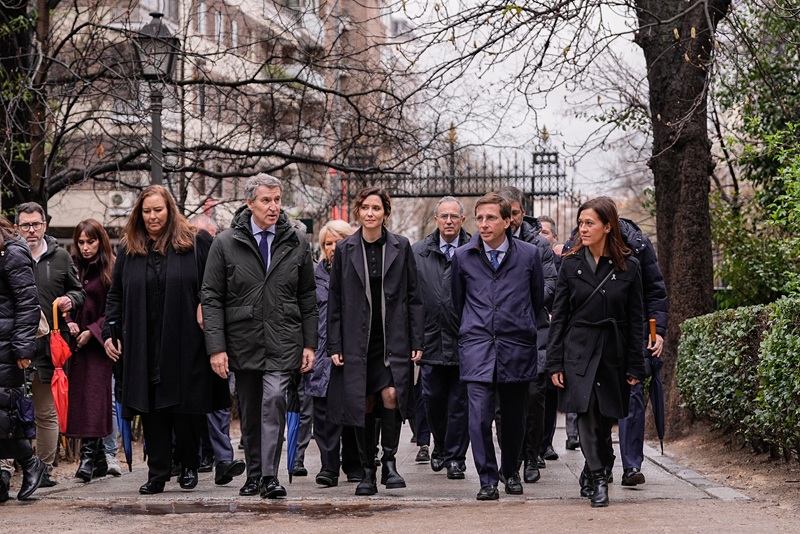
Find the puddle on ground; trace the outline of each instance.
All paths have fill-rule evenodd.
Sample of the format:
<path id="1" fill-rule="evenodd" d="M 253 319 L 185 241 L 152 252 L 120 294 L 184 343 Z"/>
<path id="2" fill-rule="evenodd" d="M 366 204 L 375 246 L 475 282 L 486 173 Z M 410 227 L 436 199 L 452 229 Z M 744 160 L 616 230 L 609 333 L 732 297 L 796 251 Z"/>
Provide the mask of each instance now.
<path id="1" fill-rule="evenodd" d="M 157 515 L 180 514 L 215 513 L 249 513 L 261 515 L 298 515 L 311 519 L 328 519 L 334 517 L 368 517 L 376 513 L 401 509 L 400 505 L 377 504 L 373 505 L 368 503 L 360 504 L 339 505 L 319 503 L 289 503 L 285 504 L 269 503 L 206 502 L 197 501 L 193 502 L 149 503 L 117 503 L 83 506 L 105 509 L 111 514 L 118 515 Z"/>

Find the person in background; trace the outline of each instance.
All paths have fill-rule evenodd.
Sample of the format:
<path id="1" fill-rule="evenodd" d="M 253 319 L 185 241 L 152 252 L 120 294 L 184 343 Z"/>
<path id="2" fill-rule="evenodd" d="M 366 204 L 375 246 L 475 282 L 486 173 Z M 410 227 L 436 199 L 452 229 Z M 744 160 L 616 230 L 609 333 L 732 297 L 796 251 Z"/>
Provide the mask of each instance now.
<path id="1" fill-rule="evenodd" d="M 547 356 L 547 372 L 555 386 L 563 389 L 560 401 L 563 411 L 576 413 L 581 441 L 581 450 L 587 462 L 580 478 L 589 478 L 592 484 L 591 507 L 608 507 L 607 465 L 613 465 L 614 455 L 611 440 L 611 430 L 615 421 L 627 415 L 631 388 L 644 378 L 645 370 L 641 347 L 643 336 L 643 307 L 641 274 L 638 261 L 623 241 L 616 206 L 607 196 L 586 201 L 578 210 L 579 241 L 563 259 L 554 302 Z"/>
<path id="2" fill-rule="evenodd" d="M 316 293 L 319 316 L 319 339 L 313 371 L 304 375 L 304 389 L 307 396 L 313 399 L 313 436 L 320 452 L 321 469 L 314 479 L 317 484 L 326 487 L 334 487 L 338 485 L 340 466 L 347 475 L 357 469 L 360 478 L 360 462 L 357 456 L 357 450 L 351 428 L 333 424 L 328 416 L 328 403 L 327 399 L 331 368 L 331 360 L 327 353 L 327 317 L 330 271 L 336 246 L 342 239 L 353 234 L 353 228 L 344 220 L 332 220 L 325 224 L 319 232 L 319 242 L 322 256 L 315 269 Z"/>
<path id="3" fill-rule="evenodd" d="M 216 485 L 225 485 L 231 482 L 236 477 L 244 473 L 246 466 L 244 460 L 234 459 L 234 452 L 230 437 L 230 411 L 227 407 L 207 413 L 207 425 L 201 429 L 201 457 L 198 472 L 215 472 L 214 480 Z M 197 228 L 207 232 L 214 238 L 219 231 L 219 225 L 210 217 L 203 214 L 197 214 L 190 218 L 189 222 Z"/>
<path id="4" fill-rule="evenodd" d="M 201 325 L 200 286 L 212 237 L 206 232 L 197 230 L 180 213 L 170 192 L 161 185 L 151 185 L 143 190 L 137 199 L 124 229 L 106 302 L 106 320 L 103 331 L 106 352 L 113 361 L 122 357 L 122 416 L 127 419 L 141 414 L 148 455 L 148 481 L 139 488 L 139 494 L 150 495 L 163 492 L 171 476 L 173 435 L 175 439 L 176 455 L 182 468 L 178 481 L 181 489 L 190 490 L 198 484 L 200 436 L 208 412 L 230 405 L 230 397 L 226 381 L 215 377 L 209 366 Z M 121 325 L 121 341 L 114 342 L 111 325 Z"/>
<path id="5" fill-rule="evenodd" d="M 280 180 L 268 174 L 256 174 L 245 185 L 246 204 L 237 211 L 230 227 L 219 234 L 212 245 L 202 290 L 203 311 L 207 348 L 212 369 L 225 380 L 233 369 L 238 392 L 247 472 L 247 479 L 239 495 L 274 499 L 288 495 L 278 478 L 287 411 L 286 391 L 293 373 L 311 371 L 314 361 L 314 350 L 317 345 L 317 310 L 312 256 L 305 230 L 294 225 L 281 208 L 283 187 Z"/>
<path id="6" fill-rule="evenodd" d="M 23 469 L 22 485 L 16 497 L 20 500 L 26 500 L 37 490 L 48 468 L 33 452 L 30 439 L 26 438 L 18 418 L 17 405 L 18 399 L 24 395 L 25 381 L 25 370 L 31 365 L 36 346 L 36 336 L 40 315 L 40 310 L 34 275 L 34 266 L 30 251 L 23 241 L 15 235 L 12 225 L 4 216 L 0 215 L 0 457 L 17 459 Z M 0 472 L 0 504 L 9 500 L 10 474 L 6 469 Z"/>
<path id="7" fill-rule="evenodd" d="M 476 201 L 475 216 L 478 232 L 466 245 L 456 249 L 452 260 L 451 275 L 453 308 L 459 325 L 458 340 L 461 381 L 466 382 L 469 405 L 468 427 L 473 454 L 481 485 L 476 500 L 495 500 L 499 499 L 498 482 L 503 480 L 506 493 L 517 495 L 524 493 L 519 474 L 519 462 L 524 440 L 529 385 L 539 373 L 537 366 L 537 318 L 544 308 L 544 278 L 540 251 L 537 247 L 513 236 L 511 230 L 511 203 L 497 193 L 490 193 Z M 503 422 L 503 430 L 500 436 L 501 462 L 498 468 L 491 428 L 497 405 Z"/>
<path id="8" fill-rule="evenodd" d="M 45 235 L 47 228 L 44 210 L 39 204 L 31 202 L 19 205 L 16 209 L 16 222 L 15 229 L 27 242 L 36 265 L 35 273 L 40 305 L 52 328 L 52 304 L 57 303 L 59 312 L 65 315 L 78 309 L 83 305 L 85 294 L 70 254 L 60 246 L 55 238 Z M 51 475 L 53 464 L 56 458 L 59 429 L 58 421 L 50 382 L 54 372 L 49 336 L 36 340 L 36 351 L 33 359 L 32 390 L 36 416 L 36 452 L 49 468 L 41 483 L 41 487 L 52 487 L 58 483 Z M 69 342 L 68 329 L 61 329 L 61 334 Z"/>
<path id="9" fill-rule="evenodd" d="M 69 367 L 68 411 L 66 437 L 81 439 L 79 467 L 74 475 L 85 483 L 108 474 L 109 467 L 102 441 L 104 437 L 112 432 L 112 360 L 107 356 L 103 344 L 102 330 L 105 319 L 106 296 L 111 283 L 115 259 L 107 233 L 99 222 L 93 219 L 87 219 L 78 223 L 73 233 L 73 261 L 78 269 L 78 277 L 82 282 L 86 297 L 83 306 L 71 317 L 75 320 L 67 323 L 75 342 Z"/>
<path id="10" fill-rule="evenodd" d="M 396 461 L 402 422 L 412 408 L 409 401 L 412 384 L 412 363 L 421 359 L 424 333 L 424 314 L 413 254 L 408 240 L 387 230 L 385 226 L 391 211 L 391 200 L 387 192 L 375 187 L 366 187 L 355 198 L 353 210 L 362 226 L 354 234 L 342 240 L 335 249 L 331 273 L 328 306 L 328 352 L 334 365 L 331 369 L 328 402 L 329 416 L 333 423 L 355 428 L 362 468 L 362 479 L 355 491 L 356 495 L 372 495 L 377 493 L 377 485 L 374 452 L 377 443 L 375 422 L 376 412 L 380 405 L 382 459 L 381 483 L 388 489 L 405 488 L 407 483 L 397 470 Z"/>
<path id="11" fill-rule="evenodd" d="M 462 228 L 466 218 L 463 205 L 455 197 L 445 196 L 440 199 L 434 210 L 435 231 L 412 246 L 418 271 L 425 312 L 425 350 L 419 363 L 421 388 L 430 428 L 434 438 L 434 449 L 430 462 L 433 471 L 439 471 L 446 466 L 448 479 L 464 479 L 466 454 L 469 443 L 466 383 L 460 381 L 459 354 L 457 343 L 458 325 L 453 319 L 451 288 L 451 260 L 456 248 L 465 245 L 471 236 Z"/>

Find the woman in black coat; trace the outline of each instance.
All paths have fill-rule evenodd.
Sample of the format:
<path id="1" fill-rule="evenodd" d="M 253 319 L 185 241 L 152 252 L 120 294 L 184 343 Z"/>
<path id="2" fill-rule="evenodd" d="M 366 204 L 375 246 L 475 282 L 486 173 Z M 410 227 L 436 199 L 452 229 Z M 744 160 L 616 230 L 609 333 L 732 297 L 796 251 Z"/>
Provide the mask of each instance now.
<path id="1" fill-rule="evenodd" d="M 20 463 L 24 472 L 21 488 L 17 496 L 20 501 L 29 498 L 40 485 L 47 466 L 37 457 L 33 455 L 30 439 L 26 439 L 17 408 L 18 400 L 24 396 L 25 370 L 31 363 L 31 358 L 35 352 L 36 336 L 40 313 L 31 254 L 26 243 L 14 235 L 12 224 L 0 214 L 0 458 L 14 458 Z M 8 478 L 4 471 L 0 476 L 0 503 L 9 500 Z"/>
<path id="2" fill-rule="evenodd" d="M 354 203 L 354 211 L 362 227 L 354 234 L 342 240 L 336 247 L 331 272 L 328 306 L 328 352 L 334 365 L 331 370 L 328 397 L 329 413 L 333 423 L 355 427 L 362 467 L 362 480 L 356 489 L 356 495 L 374 495 L 377 491 L 374 452 L 376 446 L 375 427 L 376 409 L 381 402 L 382 473 L 381 481 L 388 489 L 406 487 L 405 480 L 397 473 L 395 455 L 398 448 L 402 421 L 408 412 L 413 361 L 418 361 L 422 354 L 424 331 L 422 302 L 418 287 L 416 268 L 410 244 L 406 238 L 386 231 L 385 223 L 391 212 L 391 201 L 387 193 L 379 188 L 367 187 L 358 194 Z"/>
<path id="3" fill-rule="evenodd" d="M 606 466 L 613 466 L 614 456 L 610 441 L 613 422 L 627 415 L 630 387 L 644 378 L 645 370 L 641 347 L 643 333 L 642 288 L 639 264 L 622 240 L 616 206 L 608 197 L 599 197 L 583 204 L 578 210 L 579 244 L 562 259 L 552 313 L 546 370 L 554 385 L 562 389 L 561 411 L 577 414 L 577 422 L 586 464 L 582 477 L 591 476 L 593 488 L 591 507 L 608 506 L 607 477 Z"/>
<path id="4" fill-rule="evenodd" d="M 182 490 L 195 488 L 198 478 L 200 431 L 206 423 L 205 413 L 229 406 L 228 382 L 214 376 L 207 356 L 201 324 L 199 291 L 211 239 L 207 232 L 197 230 L 180 214 L 170 193 L 162 186 L 154 185 L 144 189 L 137 200 L 124 230 L 106 303 L 106 320 L 103 330 L 106 352 L 113 361 L 122 357 L 122 384 L 121 393 L 122 417 L 129 418 L 141 413 L 148 456 L 148 482 L 138 489 L 141 494 L 161 493 L 170 477 L 172 462 L 172 437 L 175 436 L 175 461 L 183 467 L 178 481 Z M 111 336 L 119 324 L 121 328 L 121 345 L 115 346 Z"/>

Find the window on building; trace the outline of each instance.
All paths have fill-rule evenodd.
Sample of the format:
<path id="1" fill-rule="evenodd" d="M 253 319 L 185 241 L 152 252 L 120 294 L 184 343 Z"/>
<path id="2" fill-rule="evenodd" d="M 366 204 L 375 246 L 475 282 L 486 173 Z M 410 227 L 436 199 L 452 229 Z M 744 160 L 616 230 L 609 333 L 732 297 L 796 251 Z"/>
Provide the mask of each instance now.
<path id="1" fill-rule="evenodd" d="M 206 18 L 207 20 L 207 8 L 204 0 L 199 0 L 197 8 L 197 28 L 198 34 L 202 36 L 206 35 L 207 29 Z"/>
<path id="2" fill-rule="evenodd" d="M 235 20 L 231 22 L 231 44 L 233 48 L 238 47 L 239 43 L 239 34 L 238 21 Z"/>
<path id="3" fill-rule="evenodd" d="M 223 45 L 223 15 L 221 11 L 217 11 L 215 14 L 215 42 L 219 45 Z"/>

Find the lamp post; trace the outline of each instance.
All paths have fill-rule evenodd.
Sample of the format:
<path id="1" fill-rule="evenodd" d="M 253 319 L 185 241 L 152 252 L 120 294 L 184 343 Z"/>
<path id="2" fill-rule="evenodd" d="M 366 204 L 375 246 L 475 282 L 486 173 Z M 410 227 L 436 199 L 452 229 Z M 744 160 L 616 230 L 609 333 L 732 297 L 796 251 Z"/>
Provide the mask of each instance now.
<path id="1" fill-rule="evenodd" d="M 176 57 L 180 48 L 180 42 L 161 19 L 162 13 L 153 12 L 151 21 L 140 29 L 135 39 L 138 46 L 134 46 L 137 54 L 141 78 L 149 82 L 150 86 L 152 128 L 151 133 L 151 184 L 163 184 L 163 157 L 161 116 L 163 95 L 160 88 L 160 83 L 170 80 Z"/>

